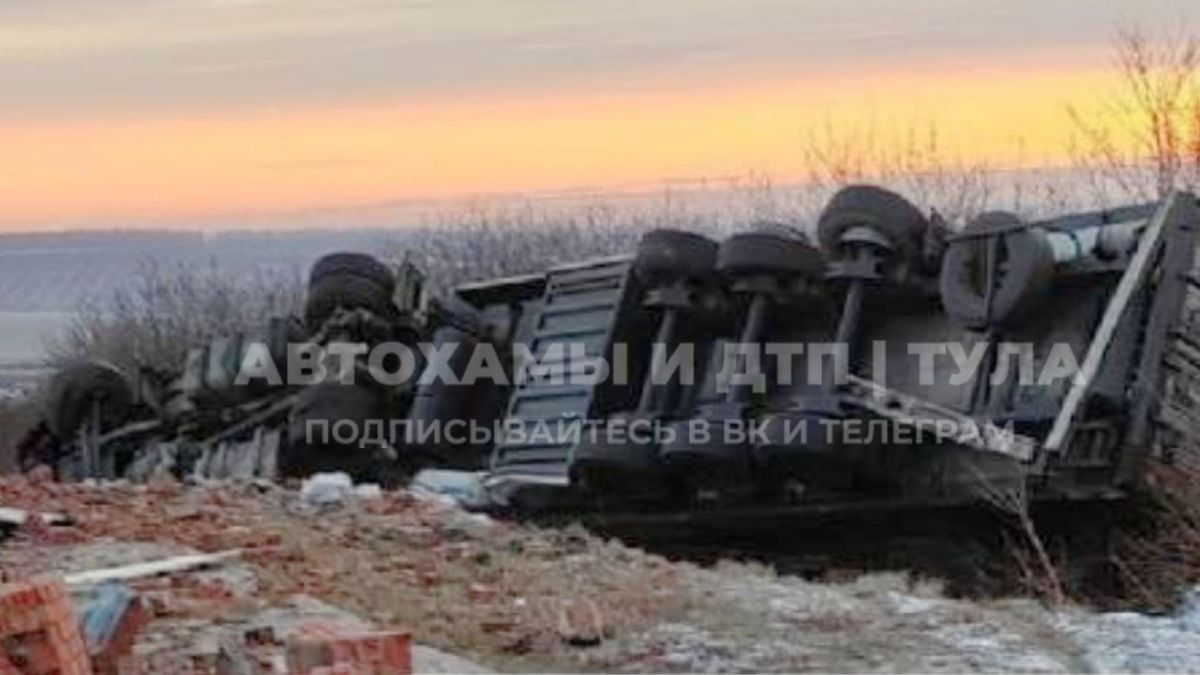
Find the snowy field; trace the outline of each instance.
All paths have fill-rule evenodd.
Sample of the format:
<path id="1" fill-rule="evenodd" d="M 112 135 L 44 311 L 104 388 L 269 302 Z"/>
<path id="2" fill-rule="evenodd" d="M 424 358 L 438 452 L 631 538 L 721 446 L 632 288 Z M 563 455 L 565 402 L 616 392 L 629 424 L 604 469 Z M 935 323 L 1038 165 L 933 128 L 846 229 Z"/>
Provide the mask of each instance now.
<path id="1" fill-rule="evenodd" d="M 0 311 L 0 402 L 18 395 L 27 389 L 43 375 L 47 341 L 62 331 L 70 320 L 70 313 L 49 311 Z"/>

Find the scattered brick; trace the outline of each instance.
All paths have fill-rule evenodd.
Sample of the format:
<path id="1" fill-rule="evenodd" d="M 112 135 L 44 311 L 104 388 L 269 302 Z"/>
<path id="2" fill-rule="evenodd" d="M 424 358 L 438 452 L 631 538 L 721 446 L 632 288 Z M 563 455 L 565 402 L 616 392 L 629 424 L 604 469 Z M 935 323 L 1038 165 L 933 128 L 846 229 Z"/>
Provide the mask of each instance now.
<path id="1" fill-rule="evenodd" d="M 402 490 L 315 516 L 294 510 L 296 491 L 288 487 L 227 483 L 185 487 L 169 481 L 149 486 L 119 482 L 96 484 L 41 482 L 18 476 L 0 476 L 0 504 L 33 512 L 64 513 L 72 522 L 53 529 L 104 548 L 107 542 L 152 543 L 149 548 L 212 550 L 242 549 L 253 583 L 243 586 L 239 572 L 225 579 L 222 573 L 193 573 L 135 580 L 128 584 L 145 603 L 152 619 L 139 635 L 136 656 L 123 672 L 169 673 L 214 672 L 179 654 L 196 646 L 199 635 L 211 636 L 213 627 L 238 624 L 255 612 L 285 603 L 297 595 L 308 595 L 381 626 L 400 625 L 420 627 L 415 637 L 429 643 L 471 645 L 477 653 L 504 658 L 513 653 L 570 653 L 576 643 L 655 624 L 673 606 L 672 591 L 680 585 L 680 569 L 648 554 L 568 531 L 542 530 L 498 521 L 476 532 L 463 532 L 463 513 L 441 503 L 416 499 Z M 62 555 L 37 532 L 17 530 L 0 549 L 0 577 L 20 580 L 51 570 L 76 571 L 80 560 Z M 562 631 L 562 598 L 575 598 L 577 605 Z M 275 655 L 287 650 L 285 644 L 274 644 Z M 593 620 L 592 603 L 603 620 Z"/>
<path id="2" fill-rule="evenodd" d="M 335 668 L 352 667 L 355 675 L 404 675 L 412 672 L 411 651 L 411 634 L 403 631 L 370 632 L 343 624 L 324 622 L 311 622 L 301 626 L 288 642 L 287 657 L 289 672 L 311 675 L 343 672 Z"/>
<path id="3" fill-rule="evenodd" d="M 5 656 L 9 665 L 29 674 L 88 675 L 92 673 L 90 661 L 66 587 L 59 579 L 37 578 L 0 585 L 0 637 L 7 652 Z"/>

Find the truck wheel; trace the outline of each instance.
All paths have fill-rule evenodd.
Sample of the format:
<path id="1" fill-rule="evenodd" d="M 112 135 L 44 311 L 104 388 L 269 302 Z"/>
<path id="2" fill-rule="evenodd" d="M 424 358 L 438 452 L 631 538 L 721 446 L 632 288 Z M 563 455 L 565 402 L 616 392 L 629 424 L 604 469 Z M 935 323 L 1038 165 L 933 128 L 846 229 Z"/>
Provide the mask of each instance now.
<path id="1" fill-rule="evenodd" d="M 1028 229 L 1012 229 L 994 236 L 1000 237 L 999 257 L 989 313 L 987 304 L 986 271 L 987 248 L 993 241 L 992 236 L 961 240 L 950 243 L 943 259 L 939 282 L 942 305 L 948 316 L 964 327 L 973 330 L 983 329 L 989 325 L 1011 325 L 1036 307 L 1047 294 L 1053 279 L 1055 262 L 1048 242 L 1040 232 Z M 988 212 L 975 219 L 966 229 L 967 233 L 1020 227 L 1021 222 L 1014 214 L 1003 212 Z"/>
<path id="2" fill-rule="evenodd" d="M 825 262 L 821 252 L 803 239 L 784 237 L 772 232 L 747 232 L 731 236 L 720 244 L 716 266 L 718 271 L 727 276 L 737 276 L 757 274 L 770 274 L 774 275 L 820 277 L 824 274 Z"/>
<path id="3" fill-rule="evenodd" d="M 818 223 L 818 237 L 821 248 L 830 256 L 840 255 L 841 239 L 847 230 L 857 227 L 869 227 L 888 239 L 902 259 L 916 261 L 921 257 L 924 234 L 929 224 L 924 215 L 908 200 L 896 193 L 876 186 L 866 185 L 851 185 L 840 190 L 833 196 L 820 216 Z"/>
<path id="4" fill-rule="evenodd" d="M 650 283 L 667 280 L 704 278 L 712 272 L 716 259 L 718 246 L 714 241 L 695 233 L 670 229 L 656 229 L 646 233 L 640 241 L 634 267 L 640 277 Z"/>
<path id="5" fill-rule="evenodd" d="M 324 256 L 315 263 L 311 271 L 309 285 L 316 286 L 325 279 L 349 276 L 357 277 L 369 280 L 384 288 L 389 296 L 394 292 L 396 282 L 392 271 L 385 265 L 370 255 L 358 253 L 343 252 Z"/>
<path id="6" fill-rule="evenodd" d="M 768 220 L 758 220 L 751 224 L 750 231 L 759 233 L 770 234 L 785 239 L 793 239 L 802 241 L 811 244 L 809 237 L 801 229 L 783 222 Z"/>
<path id="7" fill-rule="evenodd" d="M 45 411 L 48 427 L 60 439 L 69 439 L 90 419 L 93 403 L 99 403 L 102 431 L 114 428 L 127 421 L 133 403 L 134 393 L 130 384 L 125 377 L 115 366 L 99 361 L 82 361 L 65 366 L 51 380 L 47 391 Z"/>
<path id="8" fill-rule="evenodd" d="M 383 317 L 391 317 L 395 312 L 391 294 L 386 288 L 371 280 L 358 276 L 345 275 L 326 277 L 310 287 L 305 308 L 305 321 L 310 331 L 316 331 L 338 308 L 349 309 L 363 309 Z"/>

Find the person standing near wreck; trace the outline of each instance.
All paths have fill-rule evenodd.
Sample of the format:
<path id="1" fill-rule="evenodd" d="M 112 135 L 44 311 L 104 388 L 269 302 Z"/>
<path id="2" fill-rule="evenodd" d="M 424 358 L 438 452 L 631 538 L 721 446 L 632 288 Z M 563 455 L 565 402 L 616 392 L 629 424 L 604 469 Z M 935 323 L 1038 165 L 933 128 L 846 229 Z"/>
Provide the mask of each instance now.
<path id="1" fill-rule="evenodd" d="M 62 443 L 51 431 L 47 423 L 42 421 L 28 431 L 17 446 L 17 453 L 18 466 L 22 472 L 29 472 L 41 465 L 49 466 L 53 472 L 55 480 L 59 479 L 58 461 L 65 456 Z"/>

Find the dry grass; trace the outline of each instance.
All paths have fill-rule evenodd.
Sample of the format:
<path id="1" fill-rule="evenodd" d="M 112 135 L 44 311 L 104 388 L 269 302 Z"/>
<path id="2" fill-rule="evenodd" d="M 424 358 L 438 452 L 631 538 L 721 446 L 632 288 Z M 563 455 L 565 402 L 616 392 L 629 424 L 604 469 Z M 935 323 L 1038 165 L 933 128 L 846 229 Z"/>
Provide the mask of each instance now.
<path id="1" fill-rule="evenodd" d="M 1200 471 L 1179 466 L 1155 465 L 1150 468 L 1147 488 L 1121 528 L 1111 557 L 1122 584 L 1122 594 L 1137 606 L 1152 609 L 1165 609 L 1173 607 L 1180 601 L 1182 593 L 1200 583 Z"/>
<path id="2" fill-rule="evenodd" d="M 602 206 L 582 207 L 561 212 L 538 210 L 529 205 L 515 208 L 475 205 L 456 212 L 440 214 L 433 225 L 398 238 L 394 246 L 393 258 L 410 260 L 426 273 L 433 288 L 442 293 L 463 282 L 536 272 L 569 260 L 614 255 L 631 250 L 645 224 L 632 220 L 624 220 L 615 209 Z"/>
<path id="3" fill-rule="evenodd" d="M 109 299 L 82 307 L 62 337 L 48 345 L 52 360 L 60 362 L 81 358 L 103 359 L 132 372 L 142 366 L 162 372 L 176 372 L 180 367 L 187 350 L 214 336 L 230 335 L 262 329 L 267 317 L 299 314 L 303 293 L 300 272 L 278 275 L 259 274 L 248 278 L 230 278 L 216 263 L 205 269 L 182 267 L 166 268 L 148 260 L 136 273 L 131 285 L 116 290 Z"/>
<path id="4" fill-rule="evenodd" d="M 1016 539 L 1004 533 L 1004 550 L 1015 566 L 1020 585 L 1033 595 L 1054 606 L 1062 606 L 1066 601 L 1066 592 L 1059 569 L 1049 554 L 1033 518 L 1028 485 L 1020 465 L 1007 461 L 1002 464 L 995 464 L 986 472 L 973 463 L 968 465 L 974 476 L 974 490 L 976 497 L 995 510 L 1008 520 Z"/>

